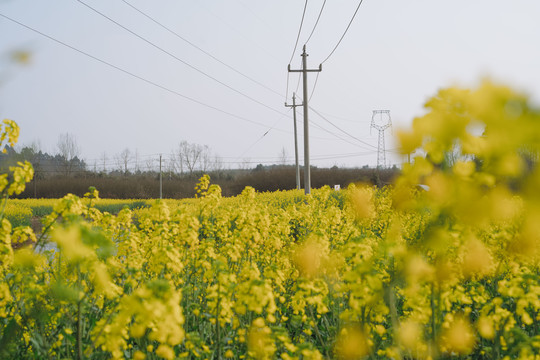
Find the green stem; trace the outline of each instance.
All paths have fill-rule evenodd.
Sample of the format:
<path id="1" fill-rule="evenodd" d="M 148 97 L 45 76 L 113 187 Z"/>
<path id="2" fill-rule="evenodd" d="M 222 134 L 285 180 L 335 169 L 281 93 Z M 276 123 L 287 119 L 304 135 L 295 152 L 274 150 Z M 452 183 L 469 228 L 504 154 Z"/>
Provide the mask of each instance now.
<path id="1" fill-rule="evenodd" d="M 79 300 L 77 307 L 77 358 L 78 360 L 82 360 L 83 358 L 82 343 L 82 300 Z"/>
<path id="2" fill-rule="evenodd" d="M 3 197 L 2 209 L 0 212 L 0 223 L 3 220 L 5 212 L 5 210 L 7 203 L 9 195 L 7 194 Z"/>
<path id="3" fill-rule="evenodd" d="M 314 323 L 313 329 L 314 327 L 315 334 L 321 346 L 324 346 L 324 353 L 326 358 L 329 358 L 328 354 L 328 350 L 327 346 L 324 345 L 325 343 L 319 331 L 317 323 L 317 319 L 315 317 L 313 313 L 313 310 L 310 306 L 309 309 L 310 315 Z"/>
<path id="4" fill-rule="evenodd" d="M 221 289 L 221 285 L 219 281 L 219 273 L 218 276 L 218 291 L 217 296 L 216 317 L 216 334 L 217 350 L 216 348 L 217 355 L 217 359 L 221 359 L 221 342 L 220 335 L 221 337 L 220 330 L 219 318 L 220 310 L 220 300 L 221 298 L 220 293 Z"/>
<path id="5" fill-rule="evenodd" d="M 76 340 L 77 352 L 77 360 L 83 360 L 83 323 L 82 304 L 83 298 L 78 300 L 77 307 L 77 336 Z M 81 273 L 79 265 L 77 265 L 77 281 L 78 289 L 82 288 L 81 287 Z"/>
<path id="6" fill-rule="evenodd" d="M 58 214 L 56 218 L 52 221 L 43 229 L 41 234 L 39 238 L 36 243 L 35 248 L 42 247 L 43 245 L 42 240 L 43 240 L 45 235 L 49 230 L 56 222 L 61 216 L 61 214 Z"/>
<path id="7" fill-rule="evenodd" d="M 435 295 L 435 285 L 433 281 L 431 284 L 431 288 L 430 305 L 432 313 L 431 316 L 431 325 L 432 339 L 435 340 L 436 338 L 436 316 Z"/>

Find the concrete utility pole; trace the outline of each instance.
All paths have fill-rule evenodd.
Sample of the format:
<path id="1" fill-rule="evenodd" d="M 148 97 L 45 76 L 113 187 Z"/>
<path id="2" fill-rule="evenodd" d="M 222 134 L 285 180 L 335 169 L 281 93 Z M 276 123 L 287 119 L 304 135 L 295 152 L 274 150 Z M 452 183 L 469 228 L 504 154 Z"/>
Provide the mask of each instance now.
<path id="1" fill-rule="evenodd" d="M 299 159 L 298 152 L 297 129 L 296 112 L 296 107 L 298 106 L 302 106 L 302 104 L 296 104 L 295 98 L 295 94 L 293 91 L 293 105 L 288 105 L 285 101 L 285 106 L 287 107 L 291 107 L 293 110 L 294 131 L 295 149 L 295 154 L 296 176 L 296 185 L 298 190 L 301 190 L 300 179 Z"/>
<path id="2" fill-rule="evenodd" d="M 290 70 L 290 63 L 288 66 L 288 72 L 303 72 L 303 94 L 304 128 L 304 172 L 305 194 L 309 195 L 311 192 L 310 163 L 309 148 L 309 135 L 308 112 L 308 98 L 307 75 L 308 72 L 318 72 L 322 71 L 322 64 L 319 65 L 319 69 L 307 69 L 307 58 L 306 48 L 305 44 L 303 47 L 302 60 L 302 70 Z"/>

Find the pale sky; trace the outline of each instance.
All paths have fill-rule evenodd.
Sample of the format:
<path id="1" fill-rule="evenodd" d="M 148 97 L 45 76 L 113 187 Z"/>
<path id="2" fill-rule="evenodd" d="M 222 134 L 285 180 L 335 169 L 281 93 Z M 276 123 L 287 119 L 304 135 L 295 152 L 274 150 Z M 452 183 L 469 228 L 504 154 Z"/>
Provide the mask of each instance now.
<path id="1" fill-rule="evenodd" d="M 20 145 L 39 141 L 43 150 L 54 154 L 59 135 L 66 132 L 74 135 L 88 164 L 101 163 L 104 153 L 113 168 L 113 157 L 127 148 L 141 159 L 157 159 L 161 152 L 165 158 L 184 140 L 208 146 L 223 159 L 225 167 L 237 167 L 239 163 L 276 163 L 284 147 L 290 164 L 294 164 L 294 143 L 292 113 L 285 105 L 287 82 L 287 66 L 292 55 L 291 69 L 300 69 L 301 50 L 314 26 L 324 0 L 309 0 L 297 49 L 293 54 L 305 0 L 83 0 L 90 6 L 131 31 L 127 31 L 76 0 L 0 0 L 0 13 L 67 45 L 62 44 L 0 16 L 0 117 L 14 119 L 21 127 Z M 311 164 L 317 166 L 375 166 L 377 161 L 377 131 L 369 129 L 373 110 L 389 109 L 394 129 L 409 126 L 414 117 L 422 115 L 424 102 L 440 88 L 454 85 L 473 86 L 486 76 L 530 95 L 536 104 L 540 104 L 540 0 L 408 0 L 364 0 L 349 30 L 336 50 L 323 65 L 309 106 L 330 120 L 331 124 L 310 110 L 310 142 Z M 328 0 L 308 45 L 308 68 L 316 69 L 337 44 L 358 5 L 358 0 Z M 10 54 L 20 50 L 31 52 L 30 64 L 24 66 L 10 62 Z M 298 107 L 299 151 L 303 163 L 303 136 L 302 109 Z M 299 73 L 290 73 L 287 102 L 298 85 Z M 387 130 L 386 149 L 395 149 L 391 131 Z M 309 73 L 308 88 L 311 93 L 317 74 Z M 400 159 L 387 153 L 388 164 L 398 163 Z M 175 33 L 170 32 L 146 17 L 142 12 Z M 302 98 L 301 83 L 297 95 Z"/>

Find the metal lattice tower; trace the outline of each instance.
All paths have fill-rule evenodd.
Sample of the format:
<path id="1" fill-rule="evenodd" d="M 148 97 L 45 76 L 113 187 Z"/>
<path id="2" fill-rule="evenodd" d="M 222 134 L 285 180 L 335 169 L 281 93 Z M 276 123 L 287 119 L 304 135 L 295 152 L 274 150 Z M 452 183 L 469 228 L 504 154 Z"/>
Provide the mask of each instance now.
<path id="1" fill-rule="evenodd" d="M 375 128 L 378 132 L 378 139 L 377 162 L 377 168 L 386 168 L 385 143 L 384 131 L 392 126 L 390 114 L 390 110 L 373 110 L 373 112 L 371 124 L 371 128 Z"/>

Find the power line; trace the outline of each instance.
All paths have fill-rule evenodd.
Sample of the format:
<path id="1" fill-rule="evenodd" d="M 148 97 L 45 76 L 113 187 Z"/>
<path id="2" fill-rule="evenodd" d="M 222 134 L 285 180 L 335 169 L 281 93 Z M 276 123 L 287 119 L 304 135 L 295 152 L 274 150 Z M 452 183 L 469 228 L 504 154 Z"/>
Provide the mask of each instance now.
<path id="1" fill-rule="evenodd" d="M 339 140 L 343 141 L 354 146 L 367 150 L 369 150 L 368 149 L 362 146 L 357 143 L 350 141 L 347 139 L 327 129 L 316 123 L 312 120 L 311 123 L 313 126 L 331 135 Z M 334 139 L 327 138 L 323 138 L 312 136 L 311 136 L 312 139 L 325 140 L 336 140 Z M 301 112 L 300 115 L 302 115 Z"/>
<path id="2" fill-rule="evenodd" d="M 137 160 L 133 157 L 129 158 L 126 164 L 125 160 L 107 161 L 101 161 L 104 159 L 95 159 L 83 160 L 84 168 L 79 167 L 76 169 L 69 170 L 71 174 L 82 174 L 96 172 L 106 172 L 110 173 L 117 172 L 124 172 L 127 166 L 128 171 L 144 171 L 156 172 L 157 169 L 155 164 L 159 162 L 160 155 L 162 155 L 163 162 L 167 164 L 176 174 L 178 172 L 175 164 L 177 160 L 174 154 L 151 154 L 147 155 L 140 155 L 147 158 L 144 160 Z M 276 164 L 276 156 L 268 156 L 258 157 L 251 159 L 237 160 L 240 158 L 234 157 L 225 157 L 217 156 L 219 163 L 224 164 Z M 355 157 L 372 155 L 375 151 L 366 151 L 364 152 L 356 152 L 336 154 L 321 154 L 312 156 L 313 160 L 317 161 L 338 159 Z M 64 172 L 66 170 L 60 167 L 53 169 L 51 164 L 41 164 L 42 167 L 36 168 L 36 172 L 42 174 L 56 174 Z M 285 161 L 292 161 L 293 157 L 286 157 Z"/>
<path id="3" fill-rule="evenodd" d="M 320 73 L 317 73 L 315 81 L 313 86 L 312 91 L 309 97 L 309 102 L 311 102 L 311 99 L 314 93 L 315 89 L 317 85 L 318 80 Z"/>
<path id="4" fill-rule="evenodd" d="M 129 29 L 103 13 L 82 1 L 83 0 L 75 0 L 116 25 L 150 45 L 166 54 L 185 65 L 212 80 L 231 90 L 244 97 L 279 114 L 283 113 L 253 98 L 239 90 L 236 89 L 212 76 L 192 65 L 185 61 L 140 35 Z"/>
<path id="5" fill-rule="evenodd" d="M 323 12 L 326 2 L 326 0 L 324 0 L 320 11 L 315 24 L 308 38 L 304 44 L 304 45 L 308 45 L 307 44 L 311 38 L 317 26 Z"/>
<path id="6" fill-rule="evenodd" d="M 267 28 L 273 35 L 277 34 L 275 32 L 275 26 L 270 25 L 269 23 L 262 18 L 253 10 L 242 1 L 241 0 L 237 0 L 238 3 L 247 10 L 262 24 L 267 27 Z"/>
<path id="7" fill-rule="evenodd" d="M 372 154 L 376 152 L 374 149 L 373 151 L 369 150 L 371 151 L 359 152 L 355 152 L 336 154 L 323 154 L 315 155 L 312 157 L 318 159 L 329 158 L 348 157 L 360 155 L 368 155 Z M 277 157 L 275 156 L 261 156 L 259 157 L 254 158 L 260 160 L 274 159 Z M 234 162 L 226 159 L 237 159 L 237 157 L 220 157 L 223 159 L 227 161 L 228 162 Z M 286 159 L 289 160 L 294 160 L 294 156 L 287 156 Z"/>
<path id="8" fill-rule="evenodd" d="M 305 3 L 304 7 L 301 21 L 297 36 L 297 37 L 294 48 L 289 61 L 289 65 L 292 62 L 298 43 L 302 28 L 305 16 L 305 13 L 307 8 L 308 0 L 306 0 Z M 285 101 L 286 103 L 288 98 L 289 78 L 290 74 L 291 73 L 287 72 L 287 83 L 285 97 Z"/>
<path id="9" fill-rule="evenodd" d="M 270 131 L 274 129 L 274 128 L 277 124 L 284 116 L 288 114 L 288 112 L 281 117 L 260 137 L 243 152 L 242 154 L 235 158 L 235 159 L 239 159 L 243 156 L 250 150 L 266 136 Z M 290 108 L 289 111 L 291 110 Z"/>
<path id="10" fill-rule="evenodd" d="M 1 13 L 0 16 L 32 31 L 55 42 L 73 50 L 90 58 L 101 63 L 130 76 L 166 91 L 182 98 L 219 112 L 240 120 L 264 127 L 268 127 L 268 125 L 254 121 L 219 108 L 195 99 L 156 83 L 117 66 L 70 45 L 44 33 L 7 16 Z M 291 132 L 276 128 L 276 130 L 288 133 Z"/>
<path id="11" fill-rule="evenodd" d="M 280 96 L 282 95 L 273 89 L 267 86 L 245 74 L 224 62 L 216 57 L 180 35 L 168 27 L 159 22 L 154 18 L 150 16 L 141 10 L 130 3 L 126 0 L 121 0 L 127 5 L 159 26 L 172 34 L 185 42 L 196 49 L 233 71 L 256 84 Z"/>
<path id="12" fill-rule="evenodd" d="M 338 135 L 339 134 L 334 133 L 318 124 L 312 121 L 311 124 L 315 127 L 335 137 L 340 140 L 352 145 L 360 148 L 365 150 L 369 150 L 368 149 L 362 146 L 357 143 L 351 141 Z M 311 137 L 312 139 L 316 139 L 316 137 Z M 332 139 L 323 139 L 326 140 L 334 140 Z"/>
<path id="13" fill-rule="evenodd" d="M 321 64 L 326 62 L 332 55 L 338 47 L 345 36 L 353 21 L 359 9 L 363 2 L 363 0 L 360 0 L 360 1 L 350 21 L 343 34 L 334 48 L 331 52 L 321 63 Z"/>
<path id="14" fill-rule="evenodd" d="M 316 161 L 337 159 L 371 155 L 376 151 L 366 151 L 368 152 L 348 153 L 344 154 L 322 155 L 316 155 L 311 158 Z M 244 163 L 251 164 L 275 164 L 277 160 L 269 160 L 272 159 L 276 159 L 277 157 L 263 157 L 255 158 L 255 160 L 249 159 L 244 160 L 240 161 L 222 161 L 222 163 L 227 164 L 240 164 Z M 289 161 L 293 161 L 293 157 L 287 157 L 286 160 Z"/>
<path id="15" fill-rule="evenodd" d="M 302 75 L 299 74 L 298 79 L 297 85 L 295 91 L 295 93 L 298 93 L 298 91 L 301 79 L 302 79 Z"/>
<path id="16" fill-rule="evenodd" d="M 320 113 L 327 116 L 343 121 L 355 123 L 370 123 L 370 121 L 366 121 L 352 120 L 351 119 L 335 115 L 326 113 L 319 110 Z"/>
<path id="17" fill-rule="evenodd" d="M 359 142 L 368 146 L 376 149 L 377 147 L 374 146 L 352 135 L 340 128 L 325 117 L 312 107 L 310 105 L 310 109 L 314 111 L 317 115 L 334 127 L 345 134 L 346 135 L 354 139 Z"/>
<path id="18" fill-rule="evenodd" d="M 276 57 L 274 53 L 262 46 L 260 42 L 254 41 L 248 37 L 242 32 L 238 30 L 233 26 L 222 18 L 216 14 L 206 6 L 204 1 L 196 0 L 192 1 L 198 4 L 203 8 L 210 14 L 228 27 L 235 32 L 245 40 L 249 42 L 253 45 L 264 51 L 267 55 L 277 61 L 282 61 L 277 57 Z"/>
<path id="19" fill-rule="evenodd" d="M 364 156 L 372 155 L 375 152 L 373 151 L 369 152 L 354 153 L 338 155 L 318 156 L 314 156 L 313 159 L 316 160 L 327 160 L 345 158 Z"/>
<path id="20" fill-rule="evenodd" d="M 346 142 L 350 144 L 368 150 L 357 143 L 352 142 L 327 129 L 316 123 L 312 119 L 311 124 L 317 128 L 333 136 L 342 141 Z M 353 139 L 362 143 L 372 148 L 376 148 L 376 147 L 355 137 L 338 127 L 329 120 L 327 119 L 314 109 L 310 106 L 308 107 L 311 109 L 319 116 L 336 128 L 348 136 L 353 138 Z M 314 139 L 331 140 L 333 139 L 327 139 L 315 137 L 312 137 Z M 300 111 L 300 115 L 304 115 L 301 113 Z M 300 98 L 302 101 L 304 100 Z"/>
<path id="21" fill-rule="evenodd" d="M 295 45 L 290 59 L 289 64 L 291 63 L 295 53 L 298 43 L 302 28 L 304 20 L 308 2 L 308 0 L 306 0 L 305 3 L 304 7 L 301 21 Z"/>
<path id="22" fill-rule="evenodd" d="M 286 91 L 285 102 L 287 102 L 288 98 L 289 80 L 290 72 L 287 72 L 287 82 Z M 302 75 L 300 73 L 298 76 L 298 80 L 297 85 L 294 92 L 297 93 L 298 93 L 298 91 L 301 79 L 302 79 Z"/>

